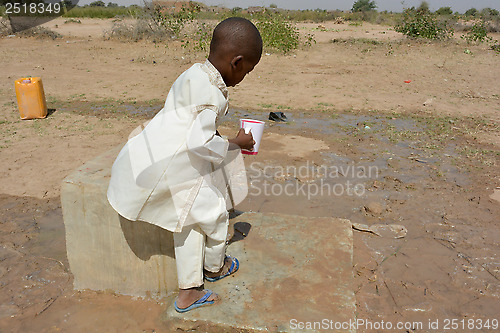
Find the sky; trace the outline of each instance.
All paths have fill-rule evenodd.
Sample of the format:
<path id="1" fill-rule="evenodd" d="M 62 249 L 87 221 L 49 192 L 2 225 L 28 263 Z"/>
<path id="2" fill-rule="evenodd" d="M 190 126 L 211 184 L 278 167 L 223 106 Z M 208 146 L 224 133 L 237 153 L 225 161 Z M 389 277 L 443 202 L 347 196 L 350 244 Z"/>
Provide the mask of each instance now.
<path id="1" fill-rule="evenodd" d="M 337 9 L 344 10 L 350 10 L 355 0 L 337 0 L 335 1 L 329 0 L 234 0 L 197 0 L 208 5 L 222 5 L 229 8 L 236 7 L 246 8 L 250 6 L 268 6 L 275 3 L 279 8 L 290 9 L 318 9 L 316 8 L 331 10 Z M 500 0 L 427 0 L 430 6 L 431 10 L 435 10 L 441 7 L 451 7 L 453 11 L 457 11 L 462 13 L 473 7 L 479 10 L 488 7 L 500 10 Z M 405 8 L 414 6 L 418 7 L 423 0 L 374 0 L 377 5 L 377 10 L 381 11 L 385 10 L 397 12 L 401 12 Z M 143 0 L 103 0 L 105 3 L 114 2 L 120 5 L 142 4 Z M 79 5 L 88 4 L 95 0 L 80 0 Z"/>

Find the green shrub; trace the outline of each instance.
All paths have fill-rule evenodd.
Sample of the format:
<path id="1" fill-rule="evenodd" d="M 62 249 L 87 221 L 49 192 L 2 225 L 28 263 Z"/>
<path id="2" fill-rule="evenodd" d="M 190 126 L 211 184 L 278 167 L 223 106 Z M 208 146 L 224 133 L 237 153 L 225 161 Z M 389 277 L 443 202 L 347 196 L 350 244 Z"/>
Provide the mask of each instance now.
<path id="1" fill-rule="evenodd" d="M 410 8 L 404 10 L 401 21 L 394 27 L 395 31 L 399 32 L 410 38 L 440 39 L 450 38 L 454 32 L 452 27 L 448 26 L 446 21 L 441 21 L 436 18 L 436 15 L 426 11 Z"/>
<path id="2" fill-rule="evenodd" d="M 486 23 L 482 20 L 476 22 L 467 33 L 460 37 L 469 43 L 475 42 L 478 43 L 482 43 L 487 41 L 491 41 L 493 39 L 490 37 L 488 37 L 488 28 Z"/>
<path id="3" fill-rule="evenodd" d="M 300 41 L 298 29 L 292 23 L 287 20 L 280 13 L 262 13 L 257 19 L 256 25 L 260 32 L 263 40 L 264 47 L 274 49 L 282 52 L 285 54 L 290 52 L 290 51 L 298 48 Z"/>
<path id="4" fill-rule="evenodd" d="M 240 12 L 235 13 L 234 11 L 228 12 L 217 19 L 220 20 L 235 16 L 244 17 L 254 22 L 261 34 L 264 48 L 270 50 L 277 51 L 286 54 L 302 45 L 311 47 L 316 41 L 313 34 L 307 34 L 302 42 L 301 41 L 298 28 L 292 21 L 281 12 L 265 10 L 263 12 L 251 15 Z M 191 45 L 198 50 L 207 50 L 212 36 L 213 27 L 205 23 L 198 23 L 195 32 L 185 42 Z"/>
<path id="5" fill-rule="evenodd" d="M 191 36 L 186 36 L 186 40 L 184 38 L 182 46 L 185 48 L 192 47 L 196 51 L 208 51 L 210 46 L 213 31 L 215 27 L 211 24 L 204 22 L 200 22 L 198 21 L 195 29 Z"/>
<path id="6" fill-rule="evenodd" d="M 161 26 L 172 33 L 172 35 L 178 38 L 181 37 L 181 32 L 185 26 L 185 25 L 194 21 L 200 11 L 200 6 L 192 2 L 182 5 L 181 9 L 179 10 L 169 8 L 158 3 L 153 2 L 145 6 L 145 11 L 149 14 L 151 18 L 157 25 Z"/>

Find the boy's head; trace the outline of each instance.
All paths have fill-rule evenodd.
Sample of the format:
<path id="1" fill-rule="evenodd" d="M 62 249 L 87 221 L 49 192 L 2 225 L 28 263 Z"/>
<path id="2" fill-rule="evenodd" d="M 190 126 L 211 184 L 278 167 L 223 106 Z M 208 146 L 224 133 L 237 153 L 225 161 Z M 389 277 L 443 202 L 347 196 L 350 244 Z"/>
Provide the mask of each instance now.
<path id="1" fill-rule="evenodd" d="M 259 32 L 253 23 L 246 19 L 237 17 L 233 17 L 225 20 L 218 24 L 214 30 L 210 48 L 209 60 L 220 72 L 227 86 L 234 86 L 241 82 L 245 76 L 251 71 L 260 60 L 262 52 L 262 40 Z"/>

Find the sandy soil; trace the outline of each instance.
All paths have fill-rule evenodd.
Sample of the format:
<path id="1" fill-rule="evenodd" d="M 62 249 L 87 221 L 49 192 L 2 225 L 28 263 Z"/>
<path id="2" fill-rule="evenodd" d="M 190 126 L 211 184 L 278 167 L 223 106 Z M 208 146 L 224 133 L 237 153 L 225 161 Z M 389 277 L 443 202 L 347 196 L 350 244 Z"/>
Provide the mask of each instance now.
<path id="1" fill-rule="evenodd" d="M 387 27 L 365 24 L 360 26 L 326 23 L 322 32 L 313 24 L 301 24 L 301 33 L 314 33 L 318 43 L 287 56 L 267 52 L 258 66 L 238 87 L 230 89 L 232 112 L 221 131 L 228 135 L 236 131 L 237 118 L 247 115 L 265 120 L 269 111 L 283 111 L 292 119 L 288 125 L 271 124 L 258 156 L 246 161 L 254 164 L 249 175 L 253 183 L 272 184 L 316 184 L 323 179 L 330 185 L 352 181 L 366 189 L 362 196 L 336 195 L 293 196 L 260 194 L 249 196 L 239 209 L 302 215 L 345 217 L 356 223 L 404 225 L 409 235 L 400 239 L 355 232 L 354 275 L 359 317 L 376 321 L 427 321 L 431 319 L 498 319 L 500 304 L 498 224 L 500 213 L 499 191 L 500 125 L 499 56 L 484 45 L 468 46 L 458 39 L 447 43 L 423 43 L 407 41 Z M 0 155 L 0 219 L 0 332 L 104 331 L 169 332 L 161 317 L 166 300 L 143 300 L 107 293 L 73 291 L 65 251 L 64 230 L 59 199 L 61 181 L 73 168 L 125 141 L 132 129 L 159 110 L 173 80 L 193 63 L 205 59 L 203 54 L 185 51 L 176 41 L 159 47 L 147 42 L 127 43 L 102 39 L 102 32 L 111 26 L 110 20 L 82 20 L 81 25 L 58 20 L 46 24 L 65 37 L 54 41 L 12 37 L 0 38 Z M 42 76 L 51 114 L 44 120 L 20 121 L 16 105 L 13 80 L 26 75 Z M 311 172 L 299 175 L 277 173 L 288 165 L 290 170 L 312 170 L 325 166 L 377 167 L 378 173 L 359 178 L 343 175 L 336 177 Z M 271 174 L 261 172 L 264 165 Z M 217 328 L 200 328 L 212 332 Z"/>

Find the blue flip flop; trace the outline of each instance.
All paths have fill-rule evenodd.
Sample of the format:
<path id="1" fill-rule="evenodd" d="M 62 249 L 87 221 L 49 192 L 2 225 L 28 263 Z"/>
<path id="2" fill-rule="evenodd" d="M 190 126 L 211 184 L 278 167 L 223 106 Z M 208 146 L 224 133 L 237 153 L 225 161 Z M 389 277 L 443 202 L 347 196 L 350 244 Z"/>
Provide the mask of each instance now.
<path id="1" fill-rule="evenodd" d="M 209 301 L 208 298 L 214 293 L 210 290 L 206 289 L 205 291 L 206 291 L 205 295 L 191 305 L 186 308 L 179 308 L 177 305 L 177 301 L 174 302 L 174 307 L 177 312 L 182 313 L 187 312 L 196 308 L 208 305 L 214 304 L 214 300 Z"/>
<path id="2" fill-rule="evenodd" d="M 226 255 L 226 256 L 224 260 L 225 263 L 226 258 L 228 258 L 232 260 L 232 262 L 229 270 L 226 274 L 216 277 L 213 278 L 205 276 L 205 279 L 210 282 L 214 282 L 222 279 L 226 277 L 235 273 L 239 268 L 239 262 L 237 258 Z"/>

